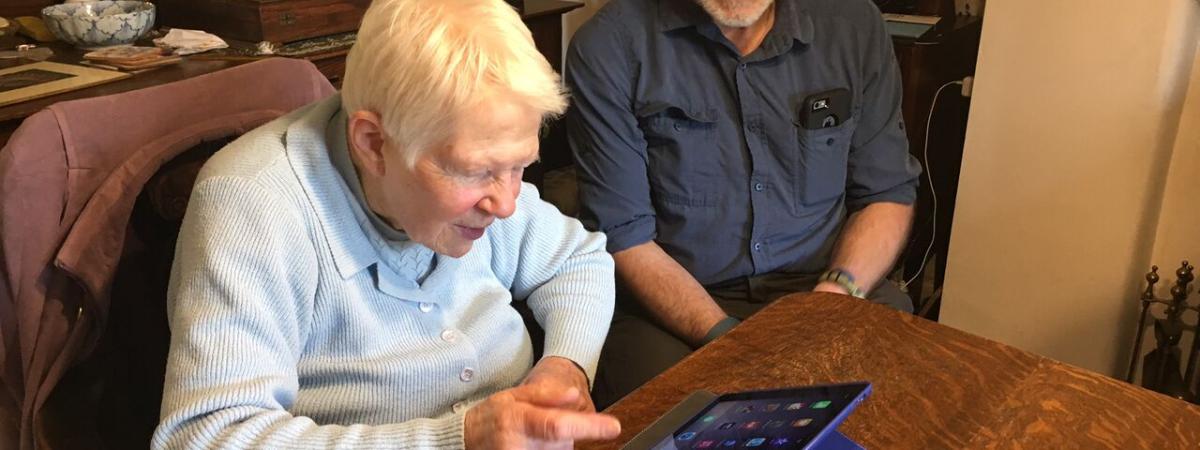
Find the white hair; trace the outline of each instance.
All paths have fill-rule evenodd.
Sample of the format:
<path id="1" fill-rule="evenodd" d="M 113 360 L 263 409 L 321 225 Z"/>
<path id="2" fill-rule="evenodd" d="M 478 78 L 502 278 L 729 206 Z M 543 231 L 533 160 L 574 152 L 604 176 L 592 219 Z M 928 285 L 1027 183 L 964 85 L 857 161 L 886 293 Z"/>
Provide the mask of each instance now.
<path id="1" fill-rule="evenodd" d="M 566 107 L 566 95 L 558 76 L 535 47 L 531 34 L 513 8 L 501 0 L 375 0 L 366 12 L 354 46 L 349 53 L 342 91 L 343 107 L 350 112 L 364 110 L 379 113 L 388 139 L 399 145 L 411 167 L 419 154 L 450 139 L 463 112 L 492 101 L 513 101 L 541 114 L 543 120 L 562 114 Z"/>
<path id="2" fill-rule="evenodd" d="M 761 18 L 768 8 L 774 4 L 774 0 L 696 0 L 701 6 L 713 19 L 718 25 L 736 28 L 741 28 L 751 26 Z"/>

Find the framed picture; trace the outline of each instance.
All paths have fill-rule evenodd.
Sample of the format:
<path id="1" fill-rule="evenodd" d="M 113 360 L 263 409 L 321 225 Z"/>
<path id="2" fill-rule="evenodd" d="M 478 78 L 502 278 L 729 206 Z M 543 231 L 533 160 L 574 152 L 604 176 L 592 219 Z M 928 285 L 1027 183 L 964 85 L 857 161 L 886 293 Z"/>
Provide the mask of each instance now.
<path id="1" fill-rule="evenodd" d="M 0 70 L 0 106 L 6 105 L 80 89 L 129 77 L 127 73 L 52 62 L 39 62 L 7 68 Z"/>

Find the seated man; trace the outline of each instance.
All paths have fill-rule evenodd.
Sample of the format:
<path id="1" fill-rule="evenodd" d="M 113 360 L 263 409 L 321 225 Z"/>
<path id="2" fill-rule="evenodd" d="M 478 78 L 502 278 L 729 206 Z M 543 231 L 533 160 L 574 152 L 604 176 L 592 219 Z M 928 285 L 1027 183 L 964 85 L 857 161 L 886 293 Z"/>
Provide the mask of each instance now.
<path id="1" fill-rule="evenodd" d="M 783 294 L 804 290 L 851 294 L 911 312 L 911 302 L 898 288 L 882 281 L 892 266 L 908 232 L 920 167 L 908 153 L 901 117 L 901 83 L 891 44 L 877 8 L 868 0 L 613 0 L 577 32 L 567 54 L 566 79 L 575 101 L 567 116 L 568 135 L 578 167 L 583 223 L 608 234 L 608 250 L 614 254 L 619 287 L 617 311 L 603 355 L 594 394 L 599 406 L 611 403 Z M 810 113 L 840 109 L 848 116 L 810 124 Z"/>
<path id="2" fill-rule="evenodd" d="M 569 447 L 573 440 L 614 438 L 620 431 L 615 418 L 595 413 L 587 391 L 613 309 L 613 265 L 602 234 L 587 232 L 579 222 L 561 215 L 521 181 L 523 169 L 537 159 L 539 126 L 567 107 L 559 81 L 514 10 L 500 0 L 375 0 L 366 14 L 348 61 L 343 93 L 301 109 L 249 133 L 218 152 L 199 174 L 180 234 L 169 292 L 168 312 L 172 334 L 160 424 L 151 443 L 156 448 L 492 448 Z M 535 363 L 530 337 L 512 301 L 526 301 L 546 334 L 544 356 Z"/>

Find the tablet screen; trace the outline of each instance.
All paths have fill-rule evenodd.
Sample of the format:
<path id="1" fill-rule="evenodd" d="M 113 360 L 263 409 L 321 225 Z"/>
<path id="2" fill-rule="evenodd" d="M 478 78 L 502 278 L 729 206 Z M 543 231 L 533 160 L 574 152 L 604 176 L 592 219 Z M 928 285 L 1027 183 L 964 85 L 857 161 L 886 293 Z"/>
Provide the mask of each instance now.
<path id="1" fill-rule="evenodd" d="M 803 449 L 826 429 L 836 425 L 869 391 L 869 383 L 848 384 L 806 387 L 802 388 L 729 394 L 720 397 L 668 437 L 653 447 L 657 450 L 756 448 L 761 449 Z"/>

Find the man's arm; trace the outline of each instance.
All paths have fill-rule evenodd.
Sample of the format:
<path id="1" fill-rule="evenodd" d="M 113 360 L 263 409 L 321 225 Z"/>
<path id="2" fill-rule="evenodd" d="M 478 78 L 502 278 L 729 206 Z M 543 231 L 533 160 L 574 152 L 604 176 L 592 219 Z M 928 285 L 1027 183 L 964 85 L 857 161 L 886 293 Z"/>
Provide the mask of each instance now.
<path id="1" fill-rule="evenodd" d="M 892 266 L 901 250 L 908 233 L 914 210 L 911 205 L 885 202 L 871 204 L 850 216 L 834 251 L 831 267 L 847 271 L 855 277 L 855 282 L 859 287 L 868 291 L 874 288 Z M 847 294 L 846 290 L 839 284 L 827 281 L 817 285 L 813 291 Z"/>
<path id="2" fill-rule="evenodd" d="M 863 16 L 870 22 L 864 54 L 867 58 L 864 88 L 860 96 L 863 100 L 859 121 L 851 144 L 846 191 L 846 207 L 851 212 L 832 255 L 830 269 L 841 269 L 851 274 L 859 288 L 869 291 L 879 283 L 894 263 L 908 234 L 912 219 L 920 166 L 908 151 L 908 144 L 901 117 L 901 80 L 890 37 L 876 8 L 870 4 Z M 814 290 L 845 293 L 841 286 L 831 282 L 822 282 Z"/>
<path id="3" fill-rule="evenodd" d="M 647 311 L 665 328 L 694 347 L 702 345 L 706 335 L 713 326 L 728 316 L 715 302 L 699 282 L 654 242 L 650 241 L 613 254 L 617 276 L 625 283 Z"/>
<path id="4" fill-rule="evenodd" d="M 627 52 L 631 33 L 624 31 L 621 19 L 607 9 L 600 12 L 577 32 L 567 52 L 565 79 L 572 93 L 572 105 L 566 116 L 568 136 L 576 163 L 581 204 L 581 219 L 589 228 L 604 231 L 608 236 L 608 250 L 613 253 L 617 275 L 657 321 L 669 331 L 694 346 L 701 344 L 709 330 L 726 316 L 697 281 L 654 242 L 656 235 L 656 220 L 647 171 L 646 141 L 635 116 L 636 65 Z"/>

